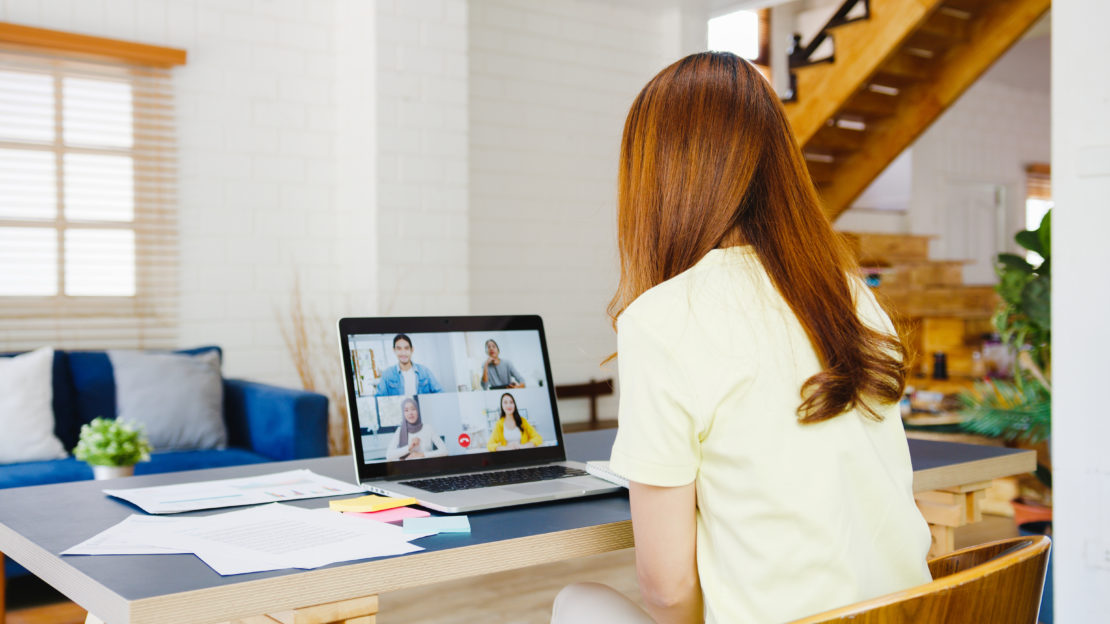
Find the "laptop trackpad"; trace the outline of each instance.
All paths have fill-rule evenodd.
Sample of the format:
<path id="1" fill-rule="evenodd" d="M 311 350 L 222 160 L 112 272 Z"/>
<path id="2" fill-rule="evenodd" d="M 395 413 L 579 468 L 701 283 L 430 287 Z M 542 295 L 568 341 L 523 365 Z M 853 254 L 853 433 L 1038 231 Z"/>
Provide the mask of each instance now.
<path id="1" fill-rule="evenodd" d="M 564 483 L 557 481 L 545 481 L 540 482 L 510 486 L 504 486 L 504 490 L 517 494 L 530 496 L 539 495 L 559 494 L 569 492 L 583 492 L 583 488 L 579 485 L 575 485 Z"/>

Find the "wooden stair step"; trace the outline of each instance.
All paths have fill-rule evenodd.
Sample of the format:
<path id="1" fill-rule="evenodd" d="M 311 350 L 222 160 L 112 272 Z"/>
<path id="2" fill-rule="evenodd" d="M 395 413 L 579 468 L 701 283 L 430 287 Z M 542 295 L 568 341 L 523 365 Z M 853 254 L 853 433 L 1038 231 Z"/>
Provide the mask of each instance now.
<path id="1" fill-rule="evenodd" d="M 948 37 L 936 35 L 922 31 L 918 31 L 909 37 L 907 41 L 903 44 L 902 48 L 911 54 L 926 52 L 928 53 L 929 58 L 940 59 L 951 46 L 961 42 Z"/>
<path id="2" fill-rule="evenodd" d="M 894 79 L 907 80 L 913 83 L 927 81 L 932 78 L 934 65 L 929 60 L 903 53 L 899 53 L 894 55 L 877 70 L 875 79 L 890 77 Z"/>
<path id="3" fill-rule="evenodd" d="M 811 178 L 813 182 L 818 184 L 828 182 L 834 178 L 836 171 L 836 166 L 835 162 L 828 162 L 816 160 L 805 160 L 810 173 Z"/>
<path id="4" fill-rule="evenodd" d="M 843 105 L 840 112 L 846 114 L 860 116 L 866 119 L 875 119 L 888 117 L 895 114 L 898 104 L 898 97 L 866 89 L 856 94 Z"/>
<path id="5" fill-rule="evenodd" d="M 807 144 L 805 148 L 819 151 L 837 153 L 852 152 L 858 150 L 865 138 L 864 131 L 841 127 L 835 125 L 827 125 L 817 132 Z"/>
<path id="6" fill-rule="evenodd" d="M 953 9 L 974 16 L 979 14 L 987 7 L 997 2 L 997 0 L 944 0 L 941 8 Z"/>
<path id="7" fill-rule="evenodd" d="M 970 20 L 965 17 L 960 17 L 965 13 L 961 12 L 938 10 L 924 23 L 918 29 L 919 33 L 945 40 L 960 42 L 965 41 L 969 38 Z"/>

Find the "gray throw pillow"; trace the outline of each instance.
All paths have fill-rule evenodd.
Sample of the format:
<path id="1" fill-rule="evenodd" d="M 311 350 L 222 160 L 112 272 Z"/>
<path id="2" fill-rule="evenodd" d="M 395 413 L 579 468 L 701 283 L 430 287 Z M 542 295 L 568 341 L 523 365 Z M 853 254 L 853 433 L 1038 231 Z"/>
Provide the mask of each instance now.
<path id="1" fill-rule="evenodd" d="M 107 351 L 114 370 L 117 405 L 117 417 L 141 424 L 154 450 L 179 450 L 224 448 L 227 443 L 227 434 L 223 416 L 223 386 L 218 352 L 212 351 L 194 355 L 119 350 Z"/>

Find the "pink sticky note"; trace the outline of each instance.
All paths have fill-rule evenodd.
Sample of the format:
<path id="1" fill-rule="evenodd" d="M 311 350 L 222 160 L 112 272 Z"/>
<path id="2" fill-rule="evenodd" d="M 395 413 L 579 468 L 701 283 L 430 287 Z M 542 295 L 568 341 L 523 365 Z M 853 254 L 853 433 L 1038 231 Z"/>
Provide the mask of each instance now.
<path id="1" fill-rule="evenodd" d="M 407 518 L 420 518 L 430 516 L 430 512 L 410 507 L 400 507 L 374 512 L 343 512 L 349 515 L 365 517 L 366 518 L 388 523 L 393 522 L 400 522 Z"/>

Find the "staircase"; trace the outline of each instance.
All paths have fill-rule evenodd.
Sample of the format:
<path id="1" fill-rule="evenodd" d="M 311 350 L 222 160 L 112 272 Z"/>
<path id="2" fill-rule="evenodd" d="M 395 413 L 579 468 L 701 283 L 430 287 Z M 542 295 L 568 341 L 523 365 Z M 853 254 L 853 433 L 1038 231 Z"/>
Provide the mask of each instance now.
<path id="1" fill-rule="evenodd" d="M 792 53 L 792 93 L 784 106 L 831 221 L 840 215 L 884 169 L 1049 9 L 1052 0 L 848 0 L 811 44 Z M 835 52 L 830 59 L 811 59 L 818 42 L 831 36 Z M 865 19 L 845 20 L 850 9 L 861 4 L 868 11 Z"/>

